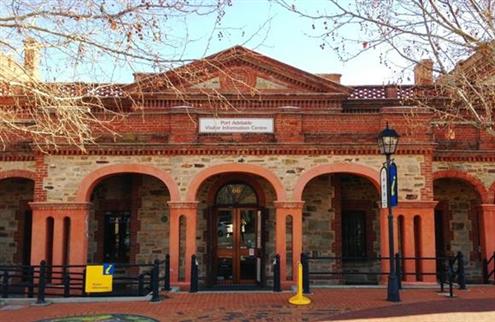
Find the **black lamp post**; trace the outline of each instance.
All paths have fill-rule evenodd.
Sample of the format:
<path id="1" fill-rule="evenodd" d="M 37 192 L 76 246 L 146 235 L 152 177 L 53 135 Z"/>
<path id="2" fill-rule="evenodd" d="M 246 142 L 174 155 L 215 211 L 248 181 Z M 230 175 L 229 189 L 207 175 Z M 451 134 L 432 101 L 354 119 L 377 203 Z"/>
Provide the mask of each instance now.
<path id="1" fill-rule="evenodd" d="M 393 215 L 391 202 L 391 196 L 392 194 L 390 180 L 390 175 L 391 155 L 395 153 L 399 139 L 398 133 L 393 129 L 389 128 L 387 123 L 386 127 L 378 136 L 378 145 L 381 153 L 386 156 L 387 190 L 388 225 L 389 255 L 389 259 L 390 267 L 388 280 L 387 297 L 387 301 L 400 302 L 399 287 L 399 282 L 394 263 L 394 240 Z"/>

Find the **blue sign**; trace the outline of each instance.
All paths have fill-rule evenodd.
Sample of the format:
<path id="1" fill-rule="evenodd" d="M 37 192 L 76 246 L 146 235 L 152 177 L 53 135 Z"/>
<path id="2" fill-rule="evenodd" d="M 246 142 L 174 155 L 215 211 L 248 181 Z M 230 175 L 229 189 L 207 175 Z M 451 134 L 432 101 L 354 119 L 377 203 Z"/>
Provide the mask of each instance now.
<path id="1" fill-rule="evenodd" d="M 106 263 L 104 263 L 103 266 L 103 275 L 113 275 L 115 270 L 115 268 L 114 264 Z"/>
<path id="2" fill-rule="evenodd" d="M 389 166 L 388 170 L 389 174 L 388 178 L 389 180 L 390 197 L 389 204 L 392 207 L 397 206 L 398 202 L 398 178 L 397 167 L 396 165 L 393 161 Z"/>

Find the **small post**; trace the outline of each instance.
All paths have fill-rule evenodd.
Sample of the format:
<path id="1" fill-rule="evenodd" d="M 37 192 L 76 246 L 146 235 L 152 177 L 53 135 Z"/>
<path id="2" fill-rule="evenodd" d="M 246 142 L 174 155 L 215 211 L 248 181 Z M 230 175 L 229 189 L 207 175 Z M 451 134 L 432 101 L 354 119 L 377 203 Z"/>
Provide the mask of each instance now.
<path id="1" fill-rule="evenodd" d="M 8 269 L 6 268 L 3 273 L 2 284 L 2 298 L 8 298 L 9 286 L 8 281 L 9 283 L 9 276 Z"/>
<path id="2" fill-rule="evenodd" d="M 85 291 L 86 275 L 87 271 L 86 273 L 86 268 L 84 268 L 83 271 L 83 279 L 81 293 L 83 296 L 87 295 Z"/>
<path id="3" fill-rule="evenodd" d="M 488 263 L 486 258 L 485 257 L 482 261 L 482 270 L 483 282 L 484 284 L 488 284 L 489 280 L 488 279 Z"/>
<path id="4" fill-rule="evenodd" d="M 39 281 L 38 288 L 37 300 L 36 304 L 42 304 L 46 303 L 45 300 L 45 293 L 47 274 L 47 268 L 46 261 L 43 259 L 40 263 Z"/>
<path id="5" fill-rule="evenodd" d="M 63 270 L 63 279 L 64 293 L 64 297 L 69 297 L 70 295 L 70 276 L 68 272 L 67 266 L 64 265 Z"/>
<path id="6" fill-rule="evenodd" d="M 440 258 L 438 260 L 439 275 L 440 289 L 441 293 L 445 292 L 444 291 L 445 275 L 445 266 L 444 259 Z"/>
<path id="7" fill-rule="evenodd" d="M 165 266 L 164 285 L 164 289 L 165 291 L 169 291 L 171 290 L 170 283 L 170 256 L 171 255 L 167 254 L 165 260 Z"/>
<path id="8" fill-rule="evenodd" d="M 30 265 L 28 268 L 27 273 L 28 271 L 28 296 L 29 298 L 33 298 L 34 296 L 34 270 L 33 266 Z"/>
<path id="9" fill-rule="evenodd" d="M 152 287 L 152 297 L 150 301 L 153 302 L 158 302 L 160 301 L 159 292 L 159 260 L 155 259 L 155 260 L 153 264 L 153 268 L 151 273 Z"/>
<path id="10" fill-rule="evenodd" d="M 398 253 L 395 254 L 395 259 L 396 273 L 398 281 L 398 285 L 399 289 L 402 289 L 402 272 L 401 267 L 400 254 Z"/>
<path id="11" fill-rule="evenodd" d="M 143 296 L 144 294 L 144 274 L 140 274 L 138 277 L 138 296 Z"/>
<path id="12" fill-rule="evenodd" d="M 459 251 L 457 257 L 458 255 L 458 266 L 457 270 L 458 278 L 459 289 L 464 290 L 466 289 L 465 273 L 464 268 L 464 261 L 463 254 Z"/>
<path id="13" fill-rule="evenodd" d="M 281 292 L 280 275 L 280 256 L 277 254 L 275 257 L 273 264 L 273 292 Z"/>
<path id="14" fill-rule="evenodd" d="M 306 294 L 310 294 L 310 289 L 309 270 L 309 262 L 308 255 L 304 253 L 301 253 L 301 261 L 303 272 L 302 279 L 303 293 Z"/>
<path id="15" fill-rule="evenodd" d="M 192 255 L 191 258 L 191 277 L 190 288 L 189 292 L 192 293 L 198 292 L 198 265 L 196 257 L 196 255 Z"/>
<path id="16" fill-rule="evenodd" d="M 453 267 L 453 262 L 452 258 L 449 258 L 448 270 L 448 274 L 449 292 L 449 297 L 453 298 L 453 274 L 454 276 Z"/>

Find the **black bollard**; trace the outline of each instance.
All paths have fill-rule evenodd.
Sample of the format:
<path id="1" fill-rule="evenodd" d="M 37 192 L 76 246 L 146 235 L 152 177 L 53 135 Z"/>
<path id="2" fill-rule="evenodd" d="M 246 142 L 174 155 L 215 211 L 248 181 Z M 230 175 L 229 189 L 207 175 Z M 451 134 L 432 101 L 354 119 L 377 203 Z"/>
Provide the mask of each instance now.
<path id="1" fill-rule="evenodd" d="M 47 270 L 46 261 L 42 260 L 40 263 L 39 279 L 38 284 L 37 304 L 42 304 L 46 303 L 45 300 L 45 292 L 47 276 Z"/>
<path id="2" fill-rule="evenodd" d="M 303 293 L 306 294 L 310 294 L 310 289 L 309 270 L 309 262 L 308 255 L 304 253 L 301 253 L 301 262 L 303 270 L 303 279 L 302 283 L 303 287 Z M 293 274 L 298 274 L 298 272 L 293 272 Z"/>
<path id="3" fill-rule="evenodd" d="M 138 277 L 138 296 L 143 296 L 144 294 L 144 274 L 140 274 Z"/>
<path id="4" fill-rule="evenodd" d="M 164 289 L 165 291 L 169 291 L 171 290 L 170 283 L 170 256 L 171 255 L 167 254 L 165 260 L 165 266 L 164 285 Z"/>
<path id="5" fill-rule="evenodd" d="M 400 258 L 400 254 L 396 252 L 395 257 L 395 258 L 396 275 L 397 275 L 399 289 L 402 289 L 402 271 Z"/>
<path id="6" fill-rule="evenodd" d="M 64 293 L 64 297 L 69 297 L 70 295 L 70 275 L 66 266 L 64 266 L 63 271 L 63 279 Z"/>
<path id="7" fill-rule="evenodd" d="M 451 297 L 452 298 L 454 296 L 453 291 L 453 279 L 454 275 L 453 266 L 453 261 L 450 257 L 449 260 L 448 269 L 447 276 L 448 274 L 449 292 L 449 297 Z"/>
<path id="8" fill-rule="evenodd" d="M 9 288 L 9 274 L 7 269 L 5 269 L 3 273 L 2 284 L 2 298 L 8 298 Z"/>
<path id="9" fill-rule="evenodd" d="M 191 277 L 190 288 L 189 292 L 192 293 L 198 292 L 198 265 L 196 257 L 196 255 L 192 255 L 191 258 Z"/>
<path id="10" fill-rule="evenodd" d="M 273 292 L 281 292 L 280 275 L 280 256 L 278 255 L 276 255 L 273 264 Z"/>
<path id="11" fill-rule="evenodd" d="M 158 302 L 160 301 L 159 292 L 159 260 L 155 259 L 151 273 L 152 295 L 150 302 Z"/>
<path id="12" fill-rule="evenodd" d="M 484 284 L 488 284 L 489 283 L 488 272 L 488 263 L 486 258 L 485 257 L 482 261 L 482 270 L 483 282 Z"/>
<path id="13" fill-rule="evenodd" d="M 29 266 L 28 269 L 28 298 L 33 298 L 34 296 L 34 270 L 33 266 Z"/>
<path id="14" fill-rule="evenodd" d="M 464 290 L 466 289 L 465 273 L 464 268 L 464 261 L 463 254 L 460 252 L 458 252 L 458 266 L 457 270 L 458 278 L 457 280 L 459 285 L 459 289 Z"/>

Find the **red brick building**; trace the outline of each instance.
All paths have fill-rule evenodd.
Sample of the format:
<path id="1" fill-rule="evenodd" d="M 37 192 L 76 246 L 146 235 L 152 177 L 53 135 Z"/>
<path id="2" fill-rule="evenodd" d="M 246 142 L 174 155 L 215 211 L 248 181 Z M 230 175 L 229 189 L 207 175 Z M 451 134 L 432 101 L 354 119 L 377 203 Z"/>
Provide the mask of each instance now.
<path id="1" fill-rule="evenodd" d="M 495 252 L 495 140 L 482 131 L 466 126 L 459 126 L 448 131 L 433 122 L 431 114 L 408 103 L 421 86 L 343 86 L 337 74 L 316 75 L 308 73 L 241 47 L 235 47 L 163 74 L 136 74 L 134 83 L 95 93 L 126 107 L 126 119 L 113 124 L 121 135 L 114 138 L 101 136 L 100 142 L 85 153 L 67 145 L 46 155 L 14 144 L 0 155 L 0 263 L 39 263 L 42 258 L 53 264 L 81 264 L 106 261 L 115 262 L 145 263 L 171 255 L 172 285 L 188 284 L 192 253 L 198 256 L 200 277 L 203 284 L 267 284 L 272 274 L 271 264 L 275 253 L 281 257 L 281 277 L 284 287 L 293 284 L 295 266 L 302 251 L 321 256 L 388 256 L 386 209 L 379 209 L 379 172 L 385 157 L 378 152 L 376 138 L 387 122 L 401 135 L 398 152 L 394 157 L 399 169 L 399 204 L 394 210 L 397 247 L 404 256 L 442 256 L 461 251 L 466 255 L 468 280 L 479 281 L 481 277 L 481 261 Z M 404 268 L 407 273 L 435 271 L 435 262 L 405 261 Z M 370 264 L 359 261 L 325 263 L 330 268 L 340 265 L 349 270 L 358 270 Z M 415 70 L 420 85 L 431 83 L 431 75 L 423 63 Z M 335 278 L 332 283 L 362 282 L 373 283 L 379 279 L 355 280 L 351 277 Z M 407 281 L 434 281 L 434 276 L 407 275 Z M 388 268 L 377 261 L 372 267 L 377 273 Z"/>

